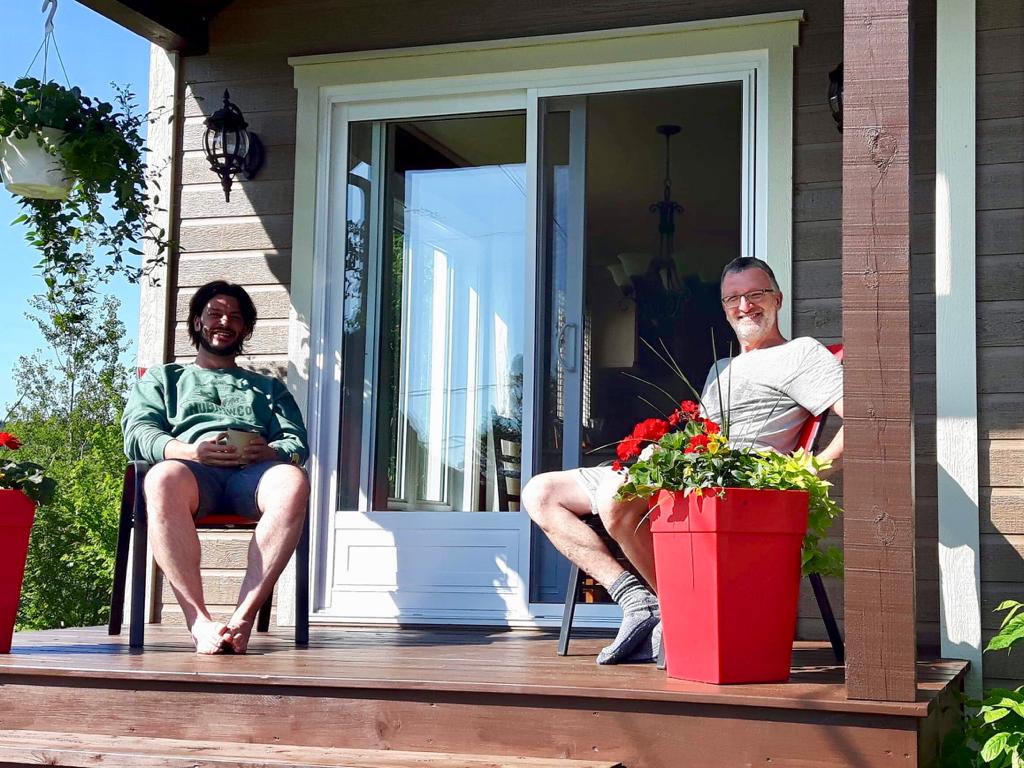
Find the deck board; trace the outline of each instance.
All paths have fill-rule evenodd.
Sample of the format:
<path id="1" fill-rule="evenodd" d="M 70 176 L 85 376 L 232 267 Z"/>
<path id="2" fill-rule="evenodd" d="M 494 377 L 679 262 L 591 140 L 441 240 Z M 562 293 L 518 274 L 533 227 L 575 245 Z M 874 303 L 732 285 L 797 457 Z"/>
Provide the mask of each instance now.
<path id="1" fill-rule="evenodd" d="M 204 765 L 213 768 L 622 768 L 618 762 L 398 751 L 306 747 L 276 744 L 255 744 L 80 734 L 57 734 L 45 732 L 0 730 L 0 765 L 38 764 L 77 768 L 196 768 Z"/>
<path id="2" fill-rule="evenodd" d="M 792 679 L 786 684 L 716 686 L 669 679 L 652 664 L 598 667 L 594 659 L 606 638 L 574 638 L 568 657 L 556 656 L 557 637 L 546 632 L 313 627 L 310 647 L 296 650 L 287 631 L 254 638 L 247 656 L 198 657 L 181 627 L 150 626 L 145 652 L 129 652 L 125 638 L 107 636 L 103 628 L 17 634 L 12 655 L 0 656 L 0 729 L 48 734 L 245 743 L 320 748 L 619 762 L 628 768 L 677 768 L 682 764 L 714 768 L 769 764 L 783 768 L 897 768 L 926 763 L 942 736 L 941 716 L 955 709 L 963 662 L 921 662 L 917 701 L 907 703 L 848 701 L 842 675 L 825 644 L 799 643 L 794 654 Z"/>
<path id="3" fill-rule="evenodd" d="M 799 642 L 794 649 L 792 677 L 788 683 L 720 686 L 671 679 L 650 664 L 597 667 L 594 660 L 605 638 L 574 638 L 567 657 L 555 655 L 555 638 L 547 632 L 414 629 L 314 629 L 309 648 L 295 649 L 288 631 L 254 637 L 248 655 L 203 657 L 194 654 L 182 627 L 148 626 L 145 652 L 131 653 L 125 637 L 109 637 L 101 627 L 16 634 L 12 654 L 0 658 L 0 679 L 9 675 L 179 682 L 188 680 L 245 685 L 327 688 L 399 689 L 479 693 L 496 692 L 536 695 L 699 703 L 902 715 L 924 717 L 934 696 L 962 674 L 963 662 L 935 660 L 919 662 L 918 700 L 906 703 L 847 700 L 842 675 L 825 643 Z"/>

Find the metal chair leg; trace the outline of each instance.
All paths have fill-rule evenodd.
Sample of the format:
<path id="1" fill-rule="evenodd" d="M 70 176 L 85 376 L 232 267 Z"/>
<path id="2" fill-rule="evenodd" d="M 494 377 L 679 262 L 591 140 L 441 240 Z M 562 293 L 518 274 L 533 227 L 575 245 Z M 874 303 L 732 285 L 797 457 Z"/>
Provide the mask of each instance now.
<path id="1" fill-rule="evenodd" d="M 135 507 L 134 532 L 134 545 L 132 569 L 130 629 L 129 648 L 142 648 L 144 644 L 144 637 L 146 618 L 146 582 L 148 563 L 148 523 L 145 511 L 145 503 L 141 496 L 141 488 L 137 486 L 137 495 Z"/>
<path id="2" fill-rule="evenodd" d="M 307 510 L 296 552 L 296 567 L 295 630 L 295 642 L 297 646 L 307 646 L 309 639 L 309 576 L 310 526 L 309 511 Z"/>
<path id="3" fill-rule="evenodd" d="M 260 608 L 257 617 L 257 623 L 256 628 L 257 632 L 265 633 L 269 631 L 270 620 L 273 600 L 273 593 L 271 593 Z"/>
<path id="4" fill-rule="evenodd" d="M 580 569 L 575 563 L 571 563 L 559 639 L 557 653 L 561 656 L 567 655 L 573 620 L 579 588 L 580 574 Z"/>
<path id="5" fill-rule="evenodd" d="M 838 664 L 844 664 L 845 656 L 845 650 L 842 636 L 832 610 L 829 598 L 820 574 L 814 573 L 808 576 L 834 653 L 835 658 Z"/>
<path id="6" fill-rule="evenodd" d="M 108 625 L 108 635 L 117 635 L 121 632 L 123 621 L 124 603 L 130 543 L 133 525 L 133 518 L 135 472 L 133 466 L 125 472 L 123 484 L 117 543 L 115 555 L 110 615 Z"/>

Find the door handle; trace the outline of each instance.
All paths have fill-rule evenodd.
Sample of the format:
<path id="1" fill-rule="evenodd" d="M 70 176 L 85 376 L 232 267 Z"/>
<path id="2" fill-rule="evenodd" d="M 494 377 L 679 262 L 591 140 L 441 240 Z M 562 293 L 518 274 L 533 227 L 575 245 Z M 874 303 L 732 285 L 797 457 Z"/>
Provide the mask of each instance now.
<path id="1" fill-rule="evenodd" d="M 578 326 L 574 323 L 566 323 L 562 327 L 559 333 L 558 342 L 558 358 L 560 363 L 565 371 L 571 373 L 576 372 L 577 360 L 577 342 Z"/>

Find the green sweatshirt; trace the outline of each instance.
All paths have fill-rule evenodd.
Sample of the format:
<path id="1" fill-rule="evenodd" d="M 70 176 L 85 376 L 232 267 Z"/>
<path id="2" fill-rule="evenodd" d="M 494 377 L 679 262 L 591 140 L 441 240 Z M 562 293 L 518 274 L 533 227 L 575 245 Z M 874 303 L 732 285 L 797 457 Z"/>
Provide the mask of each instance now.
<path id="1" fill-rule="evenodd" d="M 224 369 L 204 369 L 194 365 L 169 364 L 149 369 L 134 387 L 128 399 L 122 419 L 126 456 L 155 463 L 164 459 L 164 447 L 173 439 L 193 444 L 208 436 L 232 428 L 258 431 L 279 454 L 282 460 L 304 463 L 308 457 L 307 434 L 297 405 L 285 386 L 276 379 L 238 368 Z"/>

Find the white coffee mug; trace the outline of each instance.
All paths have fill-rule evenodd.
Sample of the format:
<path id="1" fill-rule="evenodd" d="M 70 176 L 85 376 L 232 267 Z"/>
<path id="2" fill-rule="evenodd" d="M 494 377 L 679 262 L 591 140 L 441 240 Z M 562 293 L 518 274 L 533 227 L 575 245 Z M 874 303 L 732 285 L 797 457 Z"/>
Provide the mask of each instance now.
<path id="1" fill-rule="evenodd" d="M 230 445 L 235 447 L 241 455 L 253 439 L 259 436 L 259 432 L 233 428 L 229 428 L 218 435 L 216 442 L 221 445 Z"/>

